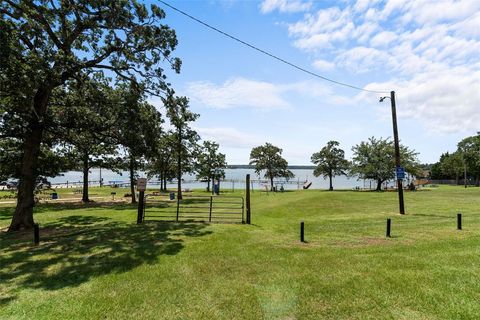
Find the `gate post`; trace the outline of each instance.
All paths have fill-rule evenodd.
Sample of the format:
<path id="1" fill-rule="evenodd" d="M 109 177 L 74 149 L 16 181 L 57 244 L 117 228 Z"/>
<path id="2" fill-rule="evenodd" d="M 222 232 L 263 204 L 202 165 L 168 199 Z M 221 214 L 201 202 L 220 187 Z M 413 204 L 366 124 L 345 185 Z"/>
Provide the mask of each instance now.
<path id="1" fill-rule="evenodd" d="M 247 174 L 246 177 L 246 200 L 245 198 L 246 204 L 246 222 L 247 224 L 251 224 L 251 216 L 250 197 L 250 174 Z"/>
<path id="2" fill-rule="evenodd" d="M 144 206 L 144 191 L 140 191 L 139 194 L 139 199 L 137 217 L 137 224 L 139 224 L 143 222 Z"/>

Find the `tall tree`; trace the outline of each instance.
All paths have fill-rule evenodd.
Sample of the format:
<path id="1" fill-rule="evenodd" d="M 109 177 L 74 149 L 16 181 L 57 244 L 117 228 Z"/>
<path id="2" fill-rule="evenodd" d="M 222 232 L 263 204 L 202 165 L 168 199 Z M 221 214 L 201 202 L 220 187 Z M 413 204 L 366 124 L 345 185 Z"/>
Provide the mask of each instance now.
<path id="1" fill-rule="evenodd" d="M 367 142 L 362 141 L 361 143 L 352 147 L 353 157 L 351 173 L 358 174 L 360 178 L 376 180 L 377 184 L 376 190 L 380 192 L 382 183 L 395 177 L 395 164 L 394 147 L 393 142 L 389 139 L 370 137 Z M 417 176 L 420 171 L 420 165 L 416 157 L 417 153 L 407 147 L 400 145 L 401 166 L 405 168 L 405 171 Z"/>
<path id="2" fill-rule="evenodd" d="M 159 23 L 165 16 L 164 12 L 155 5 L 151 5 L 150 9 L 134 0 L 117 1 L 113 0 L 58 1 L 38 0 L 34 1 L 6 0 L 0 3 L 0 17 L 2 33 L 0 39 L 1 56 L 4 63 L 0 64 L 1 81 L 0 88 L 12 97 L 16 97 L 8 87 L 14 86 L 23 90 L 25 104 L 14 106 L 26 109 L 24 121 L 28 124 L 22 140 L 23 150 L 17 206 L 9 229 L 10 231 L 33 227 L 33 192 L 41 143 L 45 128 L 45 118 L 53 89 L 82 73 L 90 73 L 96 70 L 107 70 L 118 78 L 143 83 L 146 89 L 160 94 L 168 89 L 161 63 L 166 60 L 178 73 L 181 60 L 169 58 L 177 43 L 175 32 L 167 26 Z"/>
<path id="3" fill-rule="evenodd" d="M 314 175 L 317 177 L 321 175 L 329 178 L 329 190 L 332 191 L 333 187 L 332 178 L 337 175 L 346 175 L 346 172 L 349 168 L 349 162 L 345 158 L 345 153 L 342 149 L 338 148 L 340 142 L 334 141 L 329 141 L 326 146 L 322 148 L 319 152 L 314 153 L 311 158 L 312 163 L 313 163 L 317 166 L 314 171 Z"/>
<path id="4" fill-rule="evenodd" d="M 468 137 L 463 139 L 458 143 L 457 147 L 457 151 L 461 156 L 464 167 L 464 172 L 465 188 L 467 185 L 467 177 L 470 176 L 475 179 L 475 185 L 478 186 L 480 185 L 480 133 L 477 133 L 477 135 Z"/>
<path id="5" fill-rule="evenodd" d="M 148 159 L 147 172 L 149 177 L 158 176 L 160 183 L 160 191 L 167 192 L 167 181 L 175 178 L 177 174 L 176 167 L 177 167 L 175 157 L 177 141 L 176 135 L 171 131 L 169 131 L 162 135 L 157 141 L 156 147 L 153 153 Z"/>
<path id="6" fill-rule="evenodd" d="M 461 153 L 457 151 L 458 152 L 451 153 L 447 152 L 442 154 L 438 162 L 432 165 L 431 174 L 431 179 L 455 179 L 457 184 L 460 177 L 464 171 L 464 165 L 463 158 Z"/>
<path id="7" fill-rule="evenodd" d="M 145 160 L 154 153 L 158 141 L 161 135 L 161 125 L 163 122 L 160 112 L 152 105 L 146 102 L 141 90 L 139 92 L 136 88 L 130 87 L 120 89 L 120 93 L 124 102 L 124 107 L 120 109 L 117 124 L 116 136 L 119 144 L 124 147 L 125 152 L 124 163 L 124 167 L 129 171 L 131 195 L 132 203 L 136 203 L 135 188 L 137 177 L 137 171 L 140 167 L 143 168 Z"/>
<path id="8" fill-rule="evenodd" d="M 218 151 L 219 147 L 218 143 L 211 141 L 204 141 L 200 149 L 197 160 L 197 179 L 207 179 L 207 192 L 211 191 L 210 190 L 210 182 L 212 182 L 212 187 L 215 179 L 219 179 L 225 177 L 226 160 L 226 156 Z"/>
<path id="9" fill-rule="evenodd" d="M 194 168 L 193 160 L 195 157 L 195 152 L 197 149 L 197 143 L 200 138 L 195 130 L 190 127 L 190 123 L 196 120 L 200 115 L 189 111 L 189 101 L 187 97 L 178 97 L 170 95 L 163 101 L 167 111 L 167 117 L 169 118 L 170 122 L 175 128 L 175 132 L 174 134 L 176 143 L 175 152 L 176 157 L 177 185 L 177 195 L 178 199 L 182 200 L 181 182 L 183 173 L 193 172 Z"/>
<path id="10" fill-rule="evenodd" d="M 70 149 L 70 157 L 74 159 L 83 173 L 83 179 L 82 202 L 89 202 L 89 170 L 94 167 L 113 167 L 114 157 L 117 153 L 117 145 L 113 137 L 113 128 L 117 125 L 120 102 L 105 80 L 100 78 L 95 80 L 86 78 L 80 82 L 70 83 L 64 94 L 54 100 L 60 100 L 60 105 L 52 104 L 52 110 L 57 113 L 60 119 L 57 133 Z"/>
<path id="11" fill-rule="evenodd" d="M 269 179 L 271 186 L 271 190 L 273 190 L 273 182 L 274 178 L 286 178 L 288 179 L 294 177 L 294 175 L 288 168 L 288 162 L 281 156 L 282 152 L 282 149 L 273 145 L 269 143 L 265 143 L 265 145 L 258 146 L 252 149 L 250 155 L 250 165 L 255 165 L 255 171 L 258 175 L 264 170 L 265 172 L 264 177 Z"/>

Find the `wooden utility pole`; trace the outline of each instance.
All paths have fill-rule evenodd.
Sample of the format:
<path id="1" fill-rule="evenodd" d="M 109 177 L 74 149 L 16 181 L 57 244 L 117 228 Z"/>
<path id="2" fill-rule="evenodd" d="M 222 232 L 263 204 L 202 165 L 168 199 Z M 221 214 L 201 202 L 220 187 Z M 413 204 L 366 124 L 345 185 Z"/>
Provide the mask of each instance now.
<path id="1" fill-rule="evenodd" d="M 182 128 L 178 126 L 178 144 L 177 151 L 178 155 L 177 160 L 177 201 L 179 201 L 183 199 L 182 195 L 181 186 L 182 173 L 181 162 L 182 142 Z"/>
<path id="2" fill-rule="evenodd" d="M 400 150 L 398 134 L 397 122 L 396 109 L 395 96 L 395 92 L 391 90 L 391 97 L 390 95 L 392 113 L 393 129 L 394 138 L 395 156 L 396 172 L 400 171 L 401 166 L 400 157 Z M 403 188 L 402 181 L 403 177 L 399 177 L 397 174 L 397 187 L 399 200 L 399 204 L 400 214 L 405 214 L 404 203 Z"/>
<path id="3" fill-rule="evenodd" d="M 250 174 L 247 174 L 246 177 L 246 199 L 245 197 L 246 205 L 246 222 L 247 224 L 251 224 L 251 217 L 250 198 Z"/>

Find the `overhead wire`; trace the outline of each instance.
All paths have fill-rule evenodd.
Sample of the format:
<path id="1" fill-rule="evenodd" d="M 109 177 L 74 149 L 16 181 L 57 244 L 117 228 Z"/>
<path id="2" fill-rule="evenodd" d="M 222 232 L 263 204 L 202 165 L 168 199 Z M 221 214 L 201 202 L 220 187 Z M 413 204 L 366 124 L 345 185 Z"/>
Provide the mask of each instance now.
<path id="1" fill-rule="evenodd" d="M 294 68 L 310 75 L 332 83 L 343 86 L 351 88 L 356 90 L 368 92 L 372 93 L 385 94 L 390 92 L 384 91 L 370 90 L 346 83 L 339 81 L 334 80 L 316 73 L 308 70 L 284 59 L 276 55 L 238 38 L 211 25 L 181 10 L 173 6 L 162 0 L 157 1 L 161 3 L 175 11 L 197 22 L 210 29 L 246 46 L 281 62 Z"/>

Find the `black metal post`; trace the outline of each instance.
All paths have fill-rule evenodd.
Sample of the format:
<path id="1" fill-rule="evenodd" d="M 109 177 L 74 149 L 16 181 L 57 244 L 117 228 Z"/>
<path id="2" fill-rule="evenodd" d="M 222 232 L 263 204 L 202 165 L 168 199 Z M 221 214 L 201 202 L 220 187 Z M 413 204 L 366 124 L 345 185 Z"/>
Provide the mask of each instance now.
<path id="1" fill-rule="evenodd" d="M 387 222 L 386 237 L 391 237 L 391 219 L 389 218 L 388 217 Z"/>
<path id="2" fill-rule="evenodd" d="M 39 226 L 38 224 L 34 224 L 34 244 L 37 245 L 38 245 L 40 241 L 39 230 Z"/>
<path id="3" fill-rule="evenodd" d="M 210 200 L 209 213 L 209 222 L 211 222 L 212 218 L 212 210 L 213 196 L 210 196 Z"/>
<path id="4" fill-rule="evenodd" d="M 462 215 L 463 214 L 459 213 L 457 215 L 457 228 L 458 230 L 462 230 Z"/>
<path id="5" fill-rule="evenodd" d="M 144 191 L 139 191 L 139 199 L 137 213 L 137 224 L 139 224 L 143 222 L 144 201 Z"/>
<path id="6" fill-rule="evenodd" d="M 396 111 L 395 92 L 391 90 L 391 98 L 390 96 L 391 102 L 392 115 L 393 127 L 394 140 L 395 154 L 395 159 L 396 169 L 401 167 L 399 142 Z M 397 178 L 397 188 L 399 200 L 399 204 L 400 214 L 405 214 L 403 190 L 402 179 Z"/>
<path id="7" fill-rule="evenodd" d="M 179 210 L 180 200 L 177 195 L 177 200 L 176 215 L 176 222 L 180 221 L 179 220 Z"/>
<path id="8" fill-rule="evenodd" d="M 246 222 L 247 224 L 251 224 L 251 217 L 250 198 L 250 174 L 247 174 L 246 177 L 246 199 L 245 197 L 246 205 Z"/>
<path id="9" fill-rule="evenodd" d="M 305 242 L 304 235 L 304 223 L 303 220 L 300 224 L 300 240 L 301 242 Z"/>

